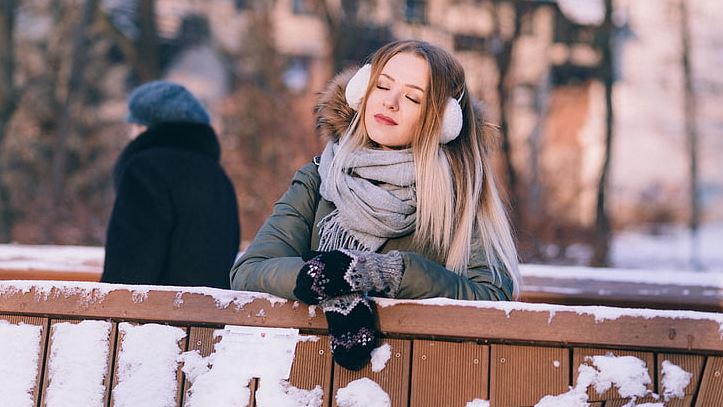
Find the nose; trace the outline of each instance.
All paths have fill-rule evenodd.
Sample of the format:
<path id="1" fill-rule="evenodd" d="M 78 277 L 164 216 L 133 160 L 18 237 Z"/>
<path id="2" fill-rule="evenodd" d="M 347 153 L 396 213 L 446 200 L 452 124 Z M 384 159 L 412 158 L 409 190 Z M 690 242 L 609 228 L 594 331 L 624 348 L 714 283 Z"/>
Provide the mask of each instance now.
<path id="1" fill-rule="evenodd" d="M 384 107 L 392 111 L 394 111 L 398 110 L 399 106 L 398 105 L 398 97 L 397 92 L 389 92 L 385 98 L 383 99 L 382 103 Z"/>

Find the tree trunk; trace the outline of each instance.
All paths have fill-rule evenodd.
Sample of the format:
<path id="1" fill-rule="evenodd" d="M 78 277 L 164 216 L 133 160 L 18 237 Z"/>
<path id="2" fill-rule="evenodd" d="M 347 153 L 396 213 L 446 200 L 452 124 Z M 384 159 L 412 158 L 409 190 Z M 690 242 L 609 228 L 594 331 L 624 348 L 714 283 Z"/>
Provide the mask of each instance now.
<path id="1" fill-rule="evenodd" d="M 66 89 L 65 100 L 59 104 L 57 131 L 57 136 L 51 163 L 51 178 L 52 192 L 51 197 L 52 209 L 59 209 L 65 188 L 67 152 L 66 153 L 68 135 L 73 131 L 73 109 L 79 100 L 78 96 L 82 95 L 84 87 L 83 74 L 87 59 L 88 49 L 88 39 L 87 32 L 98 7 L 98 0 L 86 0 L 80 23 L 75 29 L 72 45 L 71 56 L 71 67 Z"/>
<path id="2" fill-rule="evenodd" d="M 501 138 L 501 147 L 504 158 L 506 173 L 507 188 L 512 211 L 512 221 L 518 230 L 522 230 L 523 216 L 524 212 L 521 207 L 521 201 L 518 189 L 518 175 L 512 160 L 512 147 L 510 138 L 509 123 L 507 108 L 511 76 L 512 59 L 515 43 L 519 36 L 522 18 L 525 9 L 516 2 L 515 11 L 514 31 L 511 39 L 503 40 L 499 31 L 500 25 L 496 11 L 495 16 L 495 37 L 501 44 L 501 48 L 495 55 L 499 77 L 497 88 L 499 107 L 499 123 Z"/>
<path id="3" fill-rule="evenodd" d="M 140 78 L 144 81 L 155 79 L 160 77 L 161 69 L 158 39 L 158 33 L 156 23 L 155 0 L 140 0 L 139 4 L 138 13 L 140 31 L 140 35 L 137 41 L 137 47 L 141 62 L 145 65 L 146 69 L 147 78 Z"/>
<path id="4" fill-rule="evenodd" d="M 614 77 L 614 63 L 613 59 L 614 39 L 614 32 L 612 20 L 613 5 L 611 0 L 605 0 L 605 19 L 603 25 L 604 38 L 601 44 L 602 53 L 601 74 L 604 82 L 606 111 L 606 129 L 604 157 L 599 179 L 597 192 L 595 233 L 596 241 L 592 265 L 597 266 L 607 266 L 609 262 L 610 232 L 610 222 L 606 203 L 614 132 L 614 114 L 612 97 Z"/>
<path id="5" fill-rule="evenodd" d="M 689 224 L 691 240 L 691 264 L 696 271 L 702 269 L 698 243 L 698 235 L 700 219 L 700 204 L 698 190 L 698 147 L 697 106 L 693 85 L 692 70 L 690 58 L 691 36 L 689 21 L 689 14 L 686 0 L 681 0 L 680 4 L 682 51 L 682 64 L 684 80 L 684 105 L 685 125 L 689 158 L 689 173 L 690 215 Z"/>
<path id="6" fill-rule="evenodd" d="M 15 15 L 18 3 L 16 0 L 3 0 L 0 4 L 0 152 L 2 152 L 7 126 L 17 106 L 17 92 L 14 82 L 15 63 L 14 48 L 14 31 Z M 0 242 L 7 242 L 11 240 L 14 216 L 10 200 L 10 192 L 4 182 L 3 175 L 4 160 L 0 160 Z"/>

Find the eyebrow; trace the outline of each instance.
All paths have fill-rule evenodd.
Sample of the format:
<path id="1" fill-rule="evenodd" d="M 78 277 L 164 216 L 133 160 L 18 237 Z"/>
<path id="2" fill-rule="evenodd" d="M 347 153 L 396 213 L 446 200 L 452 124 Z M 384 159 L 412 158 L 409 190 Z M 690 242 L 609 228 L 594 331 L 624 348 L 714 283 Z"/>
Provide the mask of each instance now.
<path id="1" fill-rule="evenodd" d="M 418 90 L 424 93 L 425 91 L 424 89 L 416 85 L 412 84 L 404 84 L 405 86 L 413 88 Z M 394 82 L 395 82 L 395 79 L 387 74 L 383 73 L 381 73 L 380 76 L 383 76 Z"/>

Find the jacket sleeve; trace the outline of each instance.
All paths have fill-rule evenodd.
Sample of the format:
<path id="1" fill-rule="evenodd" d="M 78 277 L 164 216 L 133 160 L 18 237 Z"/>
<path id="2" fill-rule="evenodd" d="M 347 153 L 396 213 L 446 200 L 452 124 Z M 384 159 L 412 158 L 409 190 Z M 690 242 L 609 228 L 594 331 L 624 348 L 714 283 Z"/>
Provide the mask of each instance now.
<path id="1" fill-rule="evenodd" d="M 472 256 L 470 267 L 467 271 L 467 276 L 462 276 L 447 269 L 441 265 L 415 252 L 402 252 L 405 268 L 397 298 L 419 299 L 441 297 L 464 300 L 510 300 L 512 296 L 512 281 L 505 269 L 500 270 L 500 278 L 495 278 L 489 267 L 484 263 L 475 262 L 477 256 Z"/>
<path id="2" fill-rule="evenodd" d="M 129 163 L 120 181 L 107 233 L 104 269 L 101 279 L 102 282 L 133 284 L 157 284 L 165 263 L 168 249 L 169 237 L 172 226 L 173 211 L 169 194 L 161 180 L 148 161 L 138 159 Z"/>
<path id="3" fill-rule="evenodd" d="M 232 268 L 230 273 L 231 289 L 264 292 L 285 298 L 296 300 L 293 294 L 297 275 L 304 263 L 300 256 L 310 250 L 311 234 L 318 198 L 319 180 L 314 163 L 310 163 L 296 173 L 288 190 L 274 206 L 271 215 L 260 228 L 252 243 Z"/>

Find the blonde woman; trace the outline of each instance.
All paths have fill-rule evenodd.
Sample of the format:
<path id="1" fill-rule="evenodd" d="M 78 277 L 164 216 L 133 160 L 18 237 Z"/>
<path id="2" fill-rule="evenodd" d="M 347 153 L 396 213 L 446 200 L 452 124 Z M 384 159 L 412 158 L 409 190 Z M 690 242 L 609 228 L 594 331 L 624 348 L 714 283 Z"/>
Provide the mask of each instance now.
<path id="1" fill-rule="evenodd" d="M 401 41 L 388 44 L 373 54 L 371 62 L 360 69 L 339 74 L 325 90 L 316 109 L 317 128 L 329 140 L 322 154 L 297 172 L 288 191 L 275 205 L 273 211 L 247 250 L 230 271 L 233 289 L 267 292 L 309 304 L 319 304 L 326 315 L 335 362 L 349 369 L 360 369 L 368 360 L 377 340 L 376 317 L 373 304 L 367 295 L 394 298 L 420 298 L 443 297 L 472 300 L 510 300 L 516 295 L 520 282 L 516 251 L 507 218 L 494 181 L 489 151 L 492 142 L 479 110 L 475 108 L 465 85 L 464 70 L 454 57 L 441 48 L 419 41 Z"/>

